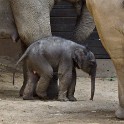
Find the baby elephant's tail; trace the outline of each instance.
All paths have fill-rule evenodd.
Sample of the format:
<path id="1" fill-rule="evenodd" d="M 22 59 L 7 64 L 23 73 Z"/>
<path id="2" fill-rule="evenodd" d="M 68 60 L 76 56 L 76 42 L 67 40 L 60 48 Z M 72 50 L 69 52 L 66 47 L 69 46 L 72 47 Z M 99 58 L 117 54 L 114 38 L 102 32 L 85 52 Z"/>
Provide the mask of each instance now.
<path id="1" fill-rule="evenodd" d="M 13 84 L 14 86 L 14 81 L 16 69 L 18 65 L 22 60 L 26 58 L 29 50 L 27 49 L 25 52 L 17 62 L 15 65 L 13 75 Z"/>

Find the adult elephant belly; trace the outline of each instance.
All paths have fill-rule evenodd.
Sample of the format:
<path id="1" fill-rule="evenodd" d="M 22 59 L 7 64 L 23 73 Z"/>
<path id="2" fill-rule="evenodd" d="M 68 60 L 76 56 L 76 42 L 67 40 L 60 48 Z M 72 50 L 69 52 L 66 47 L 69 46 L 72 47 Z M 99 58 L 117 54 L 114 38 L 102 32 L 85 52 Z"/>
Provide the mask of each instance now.
<path id="1" fill-rule="evenodd" d="M 44 37 L 52 35 L 51 34 L 50 17 L 50 11 L 52 7 L 54 4 L 54 0 L 12 0 L 10 1 L 14 16 L 16 25 L 17 25 L 18 31 L 21 39 L 26 45 L 30 45 L 33 42 Z"/>
<path id="2" fill-rule="evenodd" d="M 15 41 L 19 38 L 18 35 L 17 30 L 15 25 L 13 16 L 11 8 L 9 2 L 9 0 L 0 0 L 0 38 L 12 38 L 13 41 Z"/>
<path id="3" fill-rule="evenodd" d="M 116 116 L 121 119 L 124 119 L 124 0 L 86 0 L 87 1 L 87 5 L 89 9 L 89 10 L 94 18 L 95 23 L 102 43 L 106 50 L 109 54 L 114 64 L 117 74 L 118 80 L 118 84 L 119 88 L 118 89 L 119 103 L 119 107 L 117 111 L 116 112 Z"/>
<path id="4" fill-rule="evenodd" d="M 10 2 L 14 17 L 16 25 L 17 25 L 18 32 L 23 45 L 22 44 L 24 50 L 25 45 L 26 47 L 28 46 L 32 43 L 41 38 L 51 36 L 50 16 L 50 12 L 54 4 L 54 0 L 10 0 Z M 57 77 L 53 77 L 53 81 L 52 79 L 51 82 L 47 92 L 48 93 L 48 97 L 52 98 L 56 97 L 58 92 L 57 88 Z M 22 96 L 23 94 L 23 92 L 27 82 L 27 68 L 25 63 L 24 62 L 23 68 L 24 80 L 23 85 L 20 91 L 20 95 Z"/>

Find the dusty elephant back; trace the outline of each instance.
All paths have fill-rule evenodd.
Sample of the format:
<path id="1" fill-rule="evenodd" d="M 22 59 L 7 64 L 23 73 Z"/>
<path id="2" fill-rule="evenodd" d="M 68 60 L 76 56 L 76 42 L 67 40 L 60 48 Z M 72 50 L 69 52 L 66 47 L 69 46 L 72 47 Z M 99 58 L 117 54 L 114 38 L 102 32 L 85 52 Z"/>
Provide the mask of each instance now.
<path id="1" fill-rule="evenodd" d="M 47 36 L 50 36 L 51 34 L 50 17 L 50 10 L 52 7 L 54 3 L 54 0 L 21 0 L 12 0 L 10 1 L 11 5 L 14 15 L 15 20 L 18 30 L 20 37 L 25 44 L 30 45 L 32 42 Z"/>
<path id="2" fill-rule="evenodd" d="M 0 0 L 0 38 L 9 38 L 17 34 L 16 26 L 15 25 L 12 12 L 9 2 L 9 0 Z"/>

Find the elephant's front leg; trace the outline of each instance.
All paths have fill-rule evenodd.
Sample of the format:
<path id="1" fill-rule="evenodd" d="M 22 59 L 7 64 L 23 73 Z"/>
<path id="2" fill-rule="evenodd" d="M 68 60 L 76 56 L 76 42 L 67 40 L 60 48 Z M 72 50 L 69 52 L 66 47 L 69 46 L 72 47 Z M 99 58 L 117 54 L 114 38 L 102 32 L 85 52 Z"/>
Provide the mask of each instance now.
<path id="1" fill-rule="evenodd" d="M 77 101 L 75 97 L 74 96 L 75 89 L 76 83 L 76 70 L 77 69 L 73 68 L 72 75 L 72 80 L 68 90 L 67 96 L 70 102 L 71 101 Z"/>
<path id="2" fill-rule="evenodd" d="M 124 59 L 123 58 L 121 59 L 113 59 L 113 60 L 116 70 L 118 78 L 118 90 L 119 104 L 118 110 L 116 112 L 116 116 L 121 119 L 124 119 Z"/>
<path id="3" fill-rule="evenodd" d="M 34 72 L 28 71 L 28 80 L 24 90 L 23 97 L 24 100 L 30 100 L 34 99 L 33 97 L 33 93 L 34 94 L 37 83 L 37 82 L 39 79 L 38 75 L 33 73 Z"/>
<path id="4" fill-rule="evenodd" d="M 104 0 L 86 0 L 87 5 L 92 15 L 93 15 L 96 26 L 98 32 L 103 45 L 110 56 L 113 62 L 116 69 L 118 80 L 118 91 L 119 103 L 119 107 L 116 113 L 117 118 L 124 119 L 124 9 L 120 6 L 123 6 L 123 4 L 122 0 L 109 0 L 111 1 L 106 0 L 102 1 Z"/>
<path id="5" fill-rule="evenodd" d="M 72 70 L 68 70 L 64 75 L 62 74 L 63 75 L 59 74 L 59 81 L 60 79 L 59 85 L 59 89 L 58 100 L 61 101 L 69 101 L 69 99 L 67 97 L 67 93 L 72 80 Z"/>

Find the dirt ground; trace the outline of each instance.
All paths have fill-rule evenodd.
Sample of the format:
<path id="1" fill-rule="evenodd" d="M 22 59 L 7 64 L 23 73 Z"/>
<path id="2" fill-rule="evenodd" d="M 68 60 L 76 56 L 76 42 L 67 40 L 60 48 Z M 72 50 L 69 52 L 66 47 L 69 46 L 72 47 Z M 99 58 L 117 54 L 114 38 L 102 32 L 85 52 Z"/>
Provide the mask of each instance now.
<path id="1" fill-rule="evenodd" d="M 75 93 L 75 97 L 76 97 L 78 101 L 76 102 L 69 102 L 49 101 L 33 100 L 27 101 L 21 100 L 23 99 L 19 97 L 19 90 L 22 84 L 23 79 L 22 78 L 22 73 L 19 71 L 17 71 L 15 81 L 15 86 L 12 85 L 12 74 L 13 60 L 8 59 L 7 57 L 2 57 L 4 58 L 0 58 L 0 124 L 79 124 L 124 124 L 124 121 L 119 120 L 115 118 L 114 112 L 118 106 L 117 87 L 117 79 L 115 78 L 97 78 L 96 81 L 96 90 L 95 94 L 94 101 L 89 101 L 90 95 L 90 78 L 86 78 L 80 77 L 77 78 L 77 84 Z"/>

